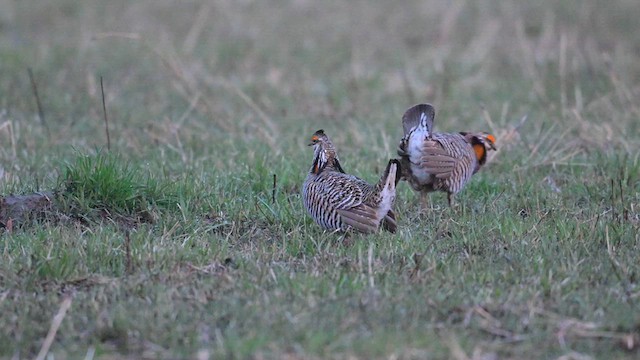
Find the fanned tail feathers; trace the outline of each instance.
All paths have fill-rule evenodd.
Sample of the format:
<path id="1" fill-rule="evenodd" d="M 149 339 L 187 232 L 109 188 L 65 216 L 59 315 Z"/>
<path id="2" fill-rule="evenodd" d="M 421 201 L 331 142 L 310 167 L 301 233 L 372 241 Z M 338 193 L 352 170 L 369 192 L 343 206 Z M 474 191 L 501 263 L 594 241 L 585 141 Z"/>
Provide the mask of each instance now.
<path id="1" fill-rule="evenodd" d="M 383 204 L 385 202 L 391 202 L 391 206 L 395 200 L 396 186 L 400 180 L 401 176 L 401 168 L 400 161 L 396 159 L 390 159 L 384 174 L 380 180 L 379 185 L 383 185 L 380 194 Z M 384 217 L 382 221 L 382 228 L 392 233 L 396 233 L 397 225 L 395 214 L 391 208 Z"/>
<path id="2" fill-rule="evenodd" d="M 429 134 L 432 132 L 433 124 L 435 116 L 435 110 L 433 106 L 429 104 L 418 104 L 408 109 L 403 116 L 402 121 L 403 125 L 404 135 L 406 136 L 421 125 L 425 126 Z"/>
<path id="3" fill-rule="evenodd" d="M 385 188 L 391 188 L 391 183 L 393 183 L 393 189 L 397 185 L 400 179 L 401 167 L 399 159 L 390 159 L 385 170 L 385 171 L 379 181 L 377 186 L 380 191 L 384 191 Z"/>

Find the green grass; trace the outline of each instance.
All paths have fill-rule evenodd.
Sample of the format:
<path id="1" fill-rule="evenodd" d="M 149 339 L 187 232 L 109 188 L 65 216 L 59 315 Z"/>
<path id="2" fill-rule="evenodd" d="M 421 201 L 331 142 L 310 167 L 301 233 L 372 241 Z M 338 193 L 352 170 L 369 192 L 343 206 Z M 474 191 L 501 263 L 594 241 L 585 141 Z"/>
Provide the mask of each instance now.
<path id="1" fill-rule="evenodd" d="M 57 215 L 0 231 L 0 358 L 35 358 L 65 298 L 72 300 L 48 351 L 56 358 L 382 358 L 476 359 L 489 358 L 637 358 L 640 353 L 640 109 L 636 101 L 640 96 L 640 5 L 635 1 L 491 1 L 487 2 L 411 1 L 402 4 L 330 1 L 202 2 L 53 1 L 49 4 L 4 1 L 0 6 L 0 192 L 4 195 L 56 190 Z M 305 214 L 299 193 L 313 154 L 306 144 L 315 130 L 323 128 L 336 144 L 344 169 L 372 182 L 379 178 L 401 135 L 401 115 L 410 105 L 427 101 L 437 107 L 436 127 L 442 131 L 485 130 L 496 134 L 499 151 L 456 199 L 458 206 L 450 210 L 444 194 L 431 194 L 427 209 L 420 210 L 420 198 L 402 183 L 397 198 L 398 232 L 354 237 L 347 247 L 338 235 L 325 233 Z M 104 78 L 112 150 L 106 150 L 99 76 Z M 45 113 L 44 125 L 40 119 L 26 69 L 32 68 Z M 275 200 L 272 196 L 274 173 L 277 177 Z"/>

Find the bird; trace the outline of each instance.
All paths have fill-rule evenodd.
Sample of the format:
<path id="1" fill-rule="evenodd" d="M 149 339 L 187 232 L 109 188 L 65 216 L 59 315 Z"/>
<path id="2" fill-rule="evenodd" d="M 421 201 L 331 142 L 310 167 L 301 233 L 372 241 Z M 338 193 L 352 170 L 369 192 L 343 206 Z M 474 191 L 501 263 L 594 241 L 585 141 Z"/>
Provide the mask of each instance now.
<path id="1" fill-rule="evenodd" d="M 495 136 L 486 132 L 469 132 L 443 133 L 433 132 L 433 125 L 435 117 L 435 108 L 429 104 L 419 104 L 409 108 L 404 114 L 402 119 L 404 135 L 401 140 L 398 147 L 402 172 L 401 179 L 407 181 L 413 190 L 422 194 L 424 199 L 426 193 L 436 191 L 446 192 L 449 206 L 453 206 L 453 196 L 461 191 L 471 178 L 487 162 L 487 154 L 489 150 L 496 150 L 495 144 L 496 140 Z"/>
<path id="2" fill-rule="evenodd" d="M 322 129 L 314 133 L 308 146 L 313 146 L 314 152 L 312 165 L 302 187 L 302 194 L 304 206 L 308 213 L 318 225 L 327 230 L 347 233 L 351 230 L 367 234 L 378 232 L 380 228 L 392 233 L 396 232 L 397 226 L 396 218 L 393 208 L 396 195 L 396 186 L 399 180 L 400 164 L 397 159 L 390 159 L 384 172 L 377 184 L 372 185 L 357 177 L 346 173 L 341 166 L 335 147 Z"/>

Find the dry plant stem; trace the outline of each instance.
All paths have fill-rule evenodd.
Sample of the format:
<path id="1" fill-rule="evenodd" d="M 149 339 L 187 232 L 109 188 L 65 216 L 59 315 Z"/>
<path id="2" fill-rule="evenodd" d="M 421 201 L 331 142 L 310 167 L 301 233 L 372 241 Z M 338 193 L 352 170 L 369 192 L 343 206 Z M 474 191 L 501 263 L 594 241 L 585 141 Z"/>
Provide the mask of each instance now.
<path id="1" fill-rule="evenodd" d="M 44 360 L 55 338 L 57 332 L 62 322 L 65 317 L 67 311 L 70 307 L 72 302 L 72 297 L 65 297 L 60 307 L 58 312 L 53 319 L 48 333 L 38 354 L 35 360 Z"/>
<path id="2" fill-rule="evenodd" d="M 11 147 L 12 152 L 11 153 L 14 159 L 17 155 L 17 151 L 16 144 L 17 144 L 14 129 L 13 123 L 8 120 L 0 124 L 0 131 L 5 129 L 6 127 L 9 136 Z"/>
<path id="3" fill-rule="evenodd" d="M 273 174 L 273 179 L 272 196 L 272 203 L 275 203 L 276 190 L 277 186 L 277 174 Z"/>
<path id="4" fill-rule="evenodd" d="M 48 137 L 50 138 L 50 130 L 46 122 L 44 113 L 41 101 L 39 95 L 36 82 L 31 68 L 28 68 L 28 72 L 32 88 L 36 102 L 37 107 L 40 120 L 45 128 Z"/>
<path id="5" fill-rule="evenodd" d="M 126 273 L 128 274 L 132 274 L 133 272 L 133 267 L 131 253 L 130 236 L 130 232 L 127 230 L 125 234 L 125 254 L 126 258 L 125 259 L 125 263 Z"/>
<path id="6" fill-rule="evenodd" d="M 107 140 L 107 148 L 110 152 L 111 148 L 110 143 L 110 138 L 108 122 L 108 118 L 106 108 L 104 89 L 103 82 L 103 78 L 101 75 L 100 79 L 101 93 L 102 97 L 103 113 L 105 125 L 105 129 Z"/>

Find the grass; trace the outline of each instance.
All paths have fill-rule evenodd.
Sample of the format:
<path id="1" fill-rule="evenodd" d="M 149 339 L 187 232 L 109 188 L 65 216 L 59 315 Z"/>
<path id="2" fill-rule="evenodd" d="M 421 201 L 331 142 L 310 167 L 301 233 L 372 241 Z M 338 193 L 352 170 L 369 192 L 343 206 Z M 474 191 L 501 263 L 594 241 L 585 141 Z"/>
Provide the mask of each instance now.
<path id="1" fill-rule="evenodd" d="M 0 190 L 3 195 L 57 190 L 60 216 L 34 220 L 0 235 L 0 358 L 33 358 L 39 353 L 65 299 L 72 299 L 48 350 L 56 358 L 457 358 L 637 358 L 640 350 L 640 168 L 639 87 L 640 7 L 636 1 L 493 1 L 485 2 L 411 1 L 401 4 L 328 1 L 258 2 L 113 2 L 55 0 L 49 4 L 6 2 L 0 5 Z M 373 182 L 377 180 L 401 135 L 400 117 L 407 107 L 426 100 L 437 108 L 436 126 L 440 131 L 487 130 L 497 135 L 499 151 L 456 199 L 459 207 L 448 209 L 445 194 L 431 194 L 428 209 L 421 211 L 419 197 L 401 183 L 397 203 L 399 232 L 356 237 L 352 246 L 344 246 L 337 235 L 322 232 L 305 214 L 299 192 L 313 155 L 306 145 L 313 132 L 322 127 L 335 141 L 345 170 Z M 106 151 L 99 76 L 104 79 L 112 151 Z M 32 69 L 49 131 L 40 120 L 27 69 Z"/>

